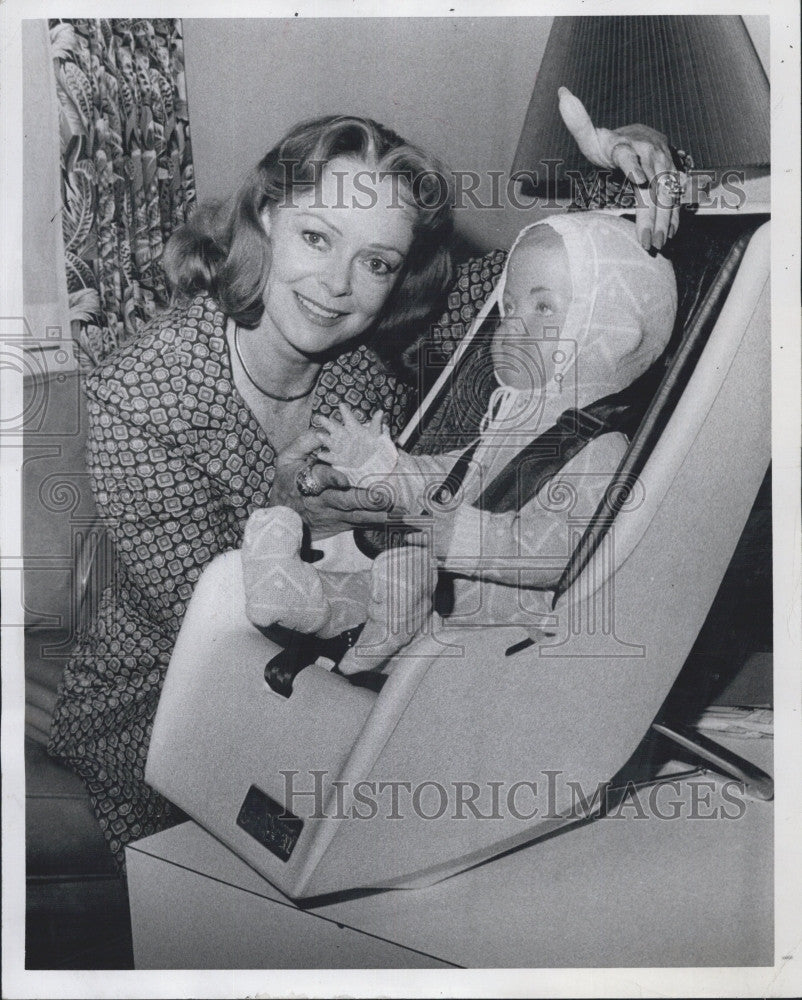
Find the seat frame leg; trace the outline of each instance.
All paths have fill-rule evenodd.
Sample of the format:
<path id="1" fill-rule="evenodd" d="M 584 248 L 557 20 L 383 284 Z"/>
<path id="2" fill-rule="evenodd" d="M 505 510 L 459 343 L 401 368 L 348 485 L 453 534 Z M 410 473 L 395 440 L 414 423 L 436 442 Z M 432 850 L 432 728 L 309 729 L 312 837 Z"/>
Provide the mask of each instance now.
<path id="1" fill-rule="evenodd" d="M 744 785 L 744 794 L 749 798 L 766 801 L 773 800 L 774 788 L 773 779 L 765 772 L 747 760 L 694 730 L 676 725 L 669 725 L 662 721 L 657 721 L 652 724 L 651 729 L 700 758 L 713 769 L 735 780 Z"/>

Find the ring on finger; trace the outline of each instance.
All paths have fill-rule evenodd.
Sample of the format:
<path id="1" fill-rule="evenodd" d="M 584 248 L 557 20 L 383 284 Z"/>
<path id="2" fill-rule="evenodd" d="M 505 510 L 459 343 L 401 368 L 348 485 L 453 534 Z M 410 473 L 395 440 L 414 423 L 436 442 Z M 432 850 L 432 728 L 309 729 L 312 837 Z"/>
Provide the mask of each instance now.
<path id="1" fill-rule="evenodd" d="M 660 176 L 658 183 L 661 188 L 672 200 L 672 204 L 678 204 L 684 187 L 680 180 L 679 175 L 675 173 L 665 173 Z"/>
<path id="2" fill-rule="evenodd" d="M 308 497 L 318 496 L 323 492 L 324 488 L 316 478 L 310 468 L 307 466 L 300 469 L 297 474 L 295 480 L 296 489 L 301 496 Z"/>
<path id="3" fill-rule="evenodd" d="M 614 162 L 614 158 L 615 152 L 619 147 L 624 147 L 628 152 L 631 148 L 630 143 L 625 140 L 619 140 L 612 147 L 609 152 L 610 159 Z"/>

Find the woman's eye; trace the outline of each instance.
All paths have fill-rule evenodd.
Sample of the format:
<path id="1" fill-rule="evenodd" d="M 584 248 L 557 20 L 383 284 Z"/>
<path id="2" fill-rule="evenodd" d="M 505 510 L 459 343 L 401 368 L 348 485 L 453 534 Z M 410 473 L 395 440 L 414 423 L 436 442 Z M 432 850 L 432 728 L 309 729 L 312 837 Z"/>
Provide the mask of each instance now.
<path id="1" fill-rule="evenodd" d="M 543 315 L 553 315 L 553 310 L 549 304 L 544 302 L 539 302 L 536 308 L 537 312 Z"/>
<path id="2" fill-rule="evenodd" d="M 371 273 L 381 276 L 387 275 L 393 272 L 394 269 L 391 264 L 381 258 L 374 257 L 367 260 L 367 266 Z"/>
<path id="3" fill-rule="evenodd" d="M 302 239 L 309 245 L 313 247 L 321 247 L 326 243 L 324 235 L 318 232 L 306 230 L 302 232 Z"/>

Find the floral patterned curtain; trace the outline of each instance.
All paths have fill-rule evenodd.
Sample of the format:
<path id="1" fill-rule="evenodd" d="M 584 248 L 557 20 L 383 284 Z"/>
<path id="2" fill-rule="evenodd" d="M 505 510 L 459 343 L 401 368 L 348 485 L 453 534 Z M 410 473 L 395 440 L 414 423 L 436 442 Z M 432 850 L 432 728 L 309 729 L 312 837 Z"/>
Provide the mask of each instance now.
<path id="1" fill-rule="evenodd" d="M 59 105 L 61 160 L 62 218 L 71 324 L 80 365 L 90 368 L 131 337 L 165 300 L 167 291 L 159 260 L 170 234 L 185 220 L 195 198 L 190 135 L 186 100 L 181 21 L 174 19 L 62 19 L 48 21 Z"/>

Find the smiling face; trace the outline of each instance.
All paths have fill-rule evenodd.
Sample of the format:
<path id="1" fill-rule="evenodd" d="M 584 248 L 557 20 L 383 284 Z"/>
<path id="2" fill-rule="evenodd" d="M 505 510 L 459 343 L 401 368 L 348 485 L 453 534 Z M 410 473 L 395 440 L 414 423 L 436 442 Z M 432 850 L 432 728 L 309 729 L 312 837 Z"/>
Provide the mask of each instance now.
<path id="1" fill-rule="evenodd" d="M 414 237 L 415 212 L 400 198 L 395 181 L 389 176 L 380 181 L 366 164 L 343 158 L 335 158 L 322 169 L 320 187 L 293 192 L 291 204 L 272 206 L 261 217 L 271 243 L 271 265 L 263 296 L 266 310 L 262 322 L 265 350 L 270 346 L 284 356 L 313 359 L 339 345 L 355 339 L 375 322 L 402 271 Z"/>
<path id="2" fill-rule="evenodd" d="M 542 348 L 543 340 L 557 339 L 564 326 L 573 295 L 568 257 L 561 237 L 547 225 L 542 225 L 527 233 L 511 254 L 507 266 L 502 306 L 504 317 L 494 336 L 491 351 L 495 370 L 499 381 L 514 388 L 533 391 L 540 387 L 544 376 L 548 378 L 552 365 Z"/>

